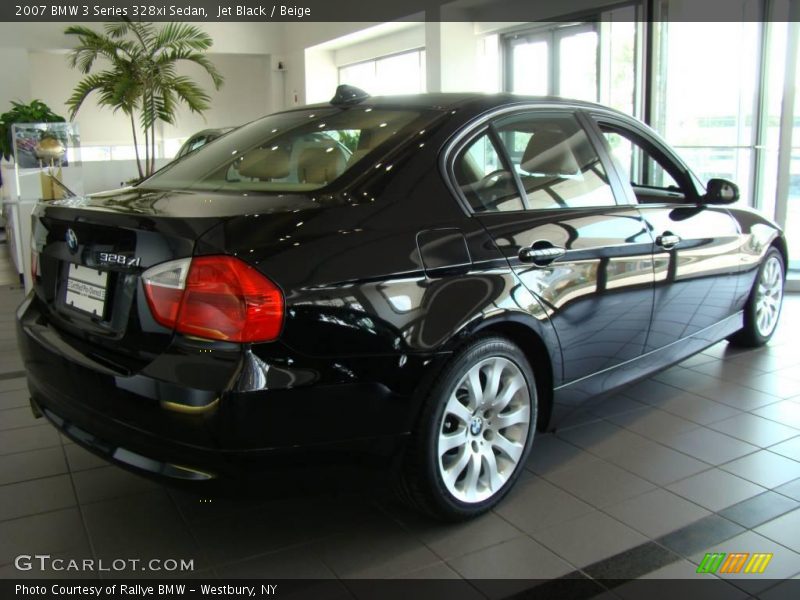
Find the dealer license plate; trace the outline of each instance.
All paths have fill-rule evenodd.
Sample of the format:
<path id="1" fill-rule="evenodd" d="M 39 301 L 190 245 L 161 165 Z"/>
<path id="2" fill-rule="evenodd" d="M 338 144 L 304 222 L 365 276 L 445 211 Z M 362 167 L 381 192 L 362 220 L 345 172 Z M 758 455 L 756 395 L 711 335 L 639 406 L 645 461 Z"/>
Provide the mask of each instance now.
<path id="1" fill-rule="evenodd" d="M 87 267 L 74 264 L 69 264 L 65 302 L 69 306 L 82 311 L 102 318 L 104 314 L 107 286 L 108 273 Z"/>

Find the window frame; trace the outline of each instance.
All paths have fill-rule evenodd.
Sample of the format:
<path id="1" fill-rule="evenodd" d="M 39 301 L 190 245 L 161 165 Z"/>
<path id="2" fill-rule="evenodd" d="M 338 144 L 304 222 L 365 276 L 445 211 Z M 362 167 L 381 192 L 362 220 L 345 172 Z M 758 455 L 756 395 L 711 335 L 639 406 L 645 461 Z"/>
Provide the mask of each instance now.
<path id="1" fill-rule="evenodd" d="M 597 139 L 599 134 L 583 106 L 567 104 L 530 104 L 500 107 L 479 117 L 471 123 L 463 126 L 460 132 L 445 146 L 440 159 L 440 170 L 447 186 L 468 217 L 477 217 L 496 214 L 526 214 L 535 213 L 544 214 L 555 211 L 597 210 L 599 208 L 611 208 L 633 204 L 622 182 L 614 160 L 609 154 L 607 145 L 604 139 Z M 611 188 L 614 203 L 605 206 L 531 208 L 526 191 L 509 155 L 496 130 L 495 123 L 501 119 L 516 117 L 530 113 L 540 115 L 572 116 L 585 134 L 590 145 L 597 155 L 608 179 L 608 184 Z M 479 136 L 488 131 L 493 144 L 497 147 L 501 162 L 511 173 L 523 206 L 521 210 L 475 212 L 458 185 L 455 175 L 455 161 L 462 150 Z"/>

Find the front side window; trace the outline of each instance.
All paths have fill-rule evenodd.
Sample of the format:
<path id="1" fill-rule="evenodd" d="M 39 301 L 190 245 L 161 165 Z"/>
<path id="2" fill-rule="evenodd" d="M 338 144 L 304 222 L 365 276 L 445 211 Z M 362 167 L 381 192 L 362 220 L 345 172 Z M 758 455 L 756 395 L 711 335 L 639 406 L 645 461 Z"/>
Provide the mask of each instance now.
<path id="1" fill-rule="evenodd" d="M 604 135 L 614 157 L 618 162 L 633 187 L 647 187 L 678 191 L 680 188 L 674 177 L 665 169 L 663 159 L 659 159 L 652 153 L 646 149 L 631 134 L 624 134 L 617 130 L 601 126 Z"/>
<path id="2" fill-rule="evenodd" d="M 214 191 L 308 191 L 324 187 L 337 179 L 359 161 L 371 154 L 386 141 L 402 143 L 431 123 L 440 112 L 370 107 L 357 107 L 342 109 L 332 107 L 316 110 L 304 110 L 275 114 L 241 127 L 211 144 L 202 146 L 182 160 L 169 165 L 141 184 L 145 189 L 192 189 Z"/>
<path id="3" fill-rule="evenodd" d="M 592 207 L 615 205 L 615 198 L 606 173 L 598 155 L 580 124 L 572 114 L 554 115 L 525 114 L 515 116 L 498 121 L 495 126 L 500 139 L 526 194 L 529 209 Z"/>
<path id="4" fill-rule="evenodd" d="M 622 177 L 628 180 L 639 203 L 682 203 L 695 198 L 696 192 L 691 181 L 674 160 L 668 157 L 651 142 L 637 133 L 619 125 L 599 122 L 599 127 L 604 136 L 615 161 L 620 169 Z"/>

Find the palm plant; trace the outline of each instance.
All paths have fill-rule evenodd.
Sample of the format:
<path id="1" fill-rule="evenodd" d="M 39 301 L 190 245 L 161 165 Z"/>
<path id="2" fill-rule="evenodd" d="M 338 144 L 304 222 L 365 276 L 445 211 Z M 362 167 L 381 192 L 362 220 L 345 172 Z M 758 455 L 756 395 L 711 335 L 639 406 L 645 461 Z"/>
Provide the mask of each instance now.
<path id="1" fill-rule="evenodd" d="M 177 74 L 176 65 L 182 61 L 198 64 L 210 77 L 216 90 L 223 84 L 223 78 L 204 52 L 213 45 L 211 37 L 199 28 L 187 23 L 167 23 L 159 28 L 153 24 L 124 20 L 104 25 L 105 33 L 98 33 L 85 26 L 70 26 L 65 30 L 65 34 L 78 36 L 78 45 L 69 53 L 69 64 L 86 75 L 79 83 L 67 103 L 73 119 L 89 94 L 97 91 L 99 104 L 124 113 L 130 119 L 138 168 L 140 177 L 150 176 L 155 168 L 155 128 L 158 121 L 174 124 L 178 105 L 183 102 L 192 112 L 203 113 L 209 106 L 210 97 L 200 86 L 188 77 Z M 137 118 L 144 135 L 145 156 L 143 165 L 140 156 L 137 135 Z M 98 59 L 106 63 L 106 68 L 98 72 L 90 73 Z"/>

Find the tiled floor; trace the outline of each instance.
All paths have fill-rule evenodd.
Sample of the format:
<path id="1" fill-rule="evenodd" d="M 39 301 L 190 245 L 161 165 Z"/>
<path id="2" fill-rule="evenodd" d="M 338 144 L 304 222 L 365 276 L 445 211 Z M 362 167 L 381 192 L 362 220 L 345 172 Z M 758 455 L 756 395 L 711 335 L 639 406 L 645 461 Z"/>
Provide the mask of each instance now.
<path id="1" fill-rule="evenodd" d="M 350 596 L 348 578 L 459 578 L 496 580 L 470 583 L 465 597 L 503 597 L 528 585 L 525 580 L 567 576 L 617 580 L 637 577 L 696 578 L 695 568 L 706 551 L 773 551 L 769 579 L 729 580 L 748 592 L 779 583 L 777 578 L 800 577 L 800 358 L 794 338 L 800 324 L 800 297 L 787 297 L 781 328 L 768 348 L 743 353 L 722 343 L 603 402 L 594 405 L 557 433 L 538 436 L 523 478 L 497 510 L 466 524 L 444 525 L 430 521 L 381 496 L 339 492 L 274 500 L 264 496 L 207 500 L 158 485 L 108 465 L 58 435 L 45 421 L 32 419 L 14 341 L 13 310 L 22 292 L 7 286 L 0 291 L 0 577 L 25 577 L 12 564 L 15 555 L 41 553 L 64 557 L 139 557 L 195 559 L 193 576 L 332 579 L 319 585 L 320 596 Z M 626 597 L 635 590 L 633 582 L 613 588 L 613 596 Z"/>

